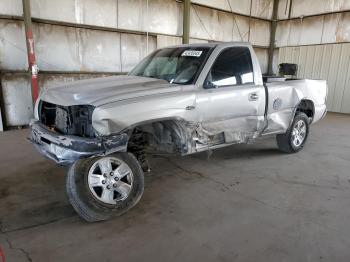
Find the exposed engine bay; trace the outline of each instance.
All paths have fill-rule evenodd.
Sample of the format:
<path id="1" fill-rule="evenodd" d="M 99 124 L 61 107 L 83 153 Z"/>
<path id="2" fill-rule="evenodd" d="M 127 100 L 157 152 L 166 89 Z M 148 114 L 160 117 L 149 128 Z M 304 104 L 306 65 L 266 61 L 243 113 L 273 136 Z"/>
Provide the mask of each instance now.
<path id="1" fill-rule="evenodd" d="M 43 101 L 40 101 L 38 110 L 39 110 L 39 121 L 49 128 L 63 135 L 74 135 L 82 137 L 94 137 L 95 135 L 91 124 L 92 120 L 92 113 L 95 107 L 91 105 L 86 105 L 64 106 L 57 105 Z"/>

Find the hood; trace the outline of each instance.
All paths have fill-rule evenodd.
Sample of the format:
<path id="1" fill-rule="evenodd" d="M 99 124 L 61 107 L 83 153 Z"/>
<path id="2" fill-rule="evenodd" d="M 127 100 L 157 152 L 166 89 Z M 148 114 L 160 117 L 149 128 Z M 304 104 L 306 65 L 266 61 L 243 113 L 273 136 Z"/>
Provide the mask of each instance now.
<path id="1" fill-rule="evenodd" d="M 171 84 L 164 80 L 135 76 L 111 76 L 113 77 L 93 78 L 95 79 L 82 80 L 47 89 L 40 94 L 40 99 L 54 104 L 58 104 L 64 106 L 87 104 L 98 106 L 127 99 L 142 97 L 152 95 L 176 92 L 181 90 L 181 86 Z"/>

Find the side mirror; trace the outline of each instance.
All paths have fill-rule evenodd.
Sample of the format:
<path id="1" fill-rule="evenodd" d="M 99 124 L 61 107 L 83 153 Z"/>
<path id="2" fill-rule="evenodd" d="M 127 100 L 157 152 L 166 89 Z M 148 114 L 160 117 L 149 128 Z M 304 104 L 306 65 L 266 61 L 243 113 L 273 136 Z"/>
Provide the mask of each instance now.
<path id="1" fill-rule="evenodd" d="M 206 80 L 205 81 L 203 85 L 203 88 L 206 89 L 214 89 L 219 87 L 217 86 L 210 81 Z"/>

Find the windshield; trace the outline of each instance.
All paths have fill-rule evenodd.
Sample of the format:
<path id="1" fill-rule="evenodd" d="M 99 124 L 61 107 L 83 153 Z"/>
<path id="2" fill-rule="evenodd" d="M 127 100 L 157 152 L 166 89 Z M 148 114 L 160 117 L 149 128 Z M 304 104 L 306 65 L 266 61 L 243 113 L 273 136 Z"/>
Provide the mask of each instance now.
<path id="1" fill-rule="evenodd" d="M 160 79 L 163 79 L 171 83 L 180 84 L 192 84 L 195 80 L 210 51 L 210 47 L 180 47 L 178 48 L 165 48 L 156 51 L 147 57 L 130 72 L 130 75 L 149 77 Z"/>

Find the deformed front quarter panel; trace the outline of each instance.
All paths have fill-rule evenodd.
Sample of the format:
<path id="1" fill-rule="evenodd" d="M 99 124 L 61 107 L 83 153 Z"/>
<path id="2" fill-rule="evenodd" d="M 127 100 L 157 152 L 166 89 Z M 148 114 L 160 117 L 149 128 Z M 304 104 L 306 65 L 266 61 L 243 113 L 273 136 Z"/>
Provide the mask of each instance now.
<path id="1" fill-rule="evenodd" d="M 174 93 L 143 97 L 130 100 L 111 103 L 96 108 L 92 116 L 92 123 L 94 128 L 99 134 L 103 136 L 120 133 L 139 125 L 159 120 L 170 119 L 175 119 L 187 122 L 195 123 L 198 122 L 197 115 L 194 110 L 188 110 L 190 106 L 195 106 L 195 95 L 193 86 L 184 86 L 182 91 Z"/>

